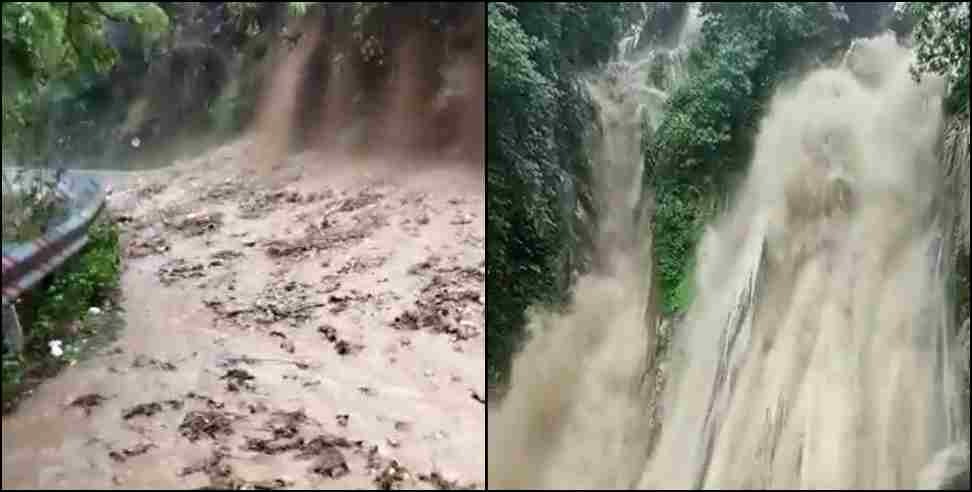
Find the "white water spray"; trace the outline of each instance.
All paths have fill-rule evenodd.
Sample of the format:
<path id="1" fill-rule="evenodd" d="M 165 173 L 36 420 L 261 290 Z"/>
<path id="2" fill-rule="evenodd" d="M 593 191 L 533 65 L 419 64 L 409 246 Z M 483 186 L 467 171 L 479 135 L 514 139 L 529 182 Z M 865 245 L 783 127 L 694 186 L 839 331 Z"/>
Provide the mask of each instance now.
<path id="1" fill-rule="evenodd" d="M 697 269 L 697 299 L 678 328 L 668 367 L 672 383 L 660 397 L 642 382 L 655 369 L 656 319 L 644 225 L 632 220 L 641 189 L 640 123 L 655 110 L 656 87 L 640 87 L 631 71 L 617 69 L 590 86 L 601 108 L 604 137 L 599 153 L 597 194 L 603 211 L 598 237 L 606 268 L 578 282 L 575 303 L 566 315 L 537 314 L 530 328 L 533 338 L 514 363 L 510 393 L 490 419 L 488 476 L 491 488 L 883 488 L 936 487 L 942 480 L 928 464 L 949 461 L 937 453 L 959 439 L 969 407 L 957 390 L 941 260 L 941 169 L 935 156 L 942 129 L 942 80 L 928 79 L 918 86 L 907 74 L 912 54 L 895 44 L 893 35 L 859 41 L 841 68 L 815 70 L 792 90 L 777 95 L 762 125 L 750 171 L 737 204 L 709 228 L 701 243 Z"/>

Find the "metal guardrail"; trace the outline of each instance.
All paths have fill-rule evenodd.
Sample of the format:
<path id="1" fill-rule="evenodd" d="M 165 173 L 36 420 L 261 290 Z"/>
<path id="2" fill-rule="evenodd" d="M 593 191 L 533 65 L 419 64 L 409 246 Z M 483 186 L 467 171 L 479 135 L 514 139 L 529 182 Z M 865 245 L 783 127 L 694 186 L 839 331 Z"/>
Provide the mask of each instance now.
<path id="1" fill-rule="evenodd" d="M 88 232 L 91 225 L 104 210 L 106 196 L 102 184 L 95 178 L 68 172 L 62 175 L 57 184 L 55 192 L 64 200 L 67 213 L 54 223 L 47 224 L 46 232 L 39 238 L 25 243 L 3 242 L 2 247 L 2 301 L 5 312 L 26 291 L 38 285 L 41 281 L 82 249 L 88 243 Z M 19 349 L 23 334 L 7 332 L 15 330 L 19 332 L 19 327 L 8 327 L 5 321 L 3 329 L 5 341 L 7 337 L 16 338 L 11 344 Z"/>

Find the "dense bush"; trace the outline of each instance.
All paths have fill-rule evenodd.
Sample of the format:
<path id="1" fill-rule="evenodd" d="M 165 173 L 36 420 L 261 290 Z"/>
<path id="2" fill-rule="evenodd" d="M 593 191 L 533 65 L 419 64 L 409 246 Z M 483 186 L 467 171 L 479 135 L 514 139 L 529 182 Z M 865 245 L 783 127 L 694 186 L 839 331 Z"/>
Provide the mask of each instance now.
<path id="1" fill-rule="evenodd" d="M 748 163 L 759 120 L 772 93 L 777 87 L 817 61 L 825 60 L 848 40 L 840 34 L 846 19 L 826 3 L 703 3 L 701 10 L 703 24 L 701 41 L 689 56 L 688 76 L 669 99 L 665 116 L 654 138 L 646 142 L 646 185 L 656 192 L 655 240 L 656 258 L 666 312 L 685 310 L 691 299 L 691 273 L 694 251 L 703 225 L 716 209 L 710 205 L 729 192 Z"/>
<path id="2" fill-rule="evenodd" d="M 103 220 L 91 227 L 88 244 L 77 254 L 32 292 L 26 294 L 17 309 L 24 328 L 25 342 L 24 351 L 18 355 L 4 351 L 2 373 L 2 403 L 5 411 L 15 403 L 20 393 L 39 378 L 50 375 L 76 360 L 88 339 L 96 335 L 96 324 L 86 321 L 90 307 L 100 306 L 116 292 L 121 270 L 118 228 L 108 220 Z M 49 343 L 56 340 L 62 341 L 64 353 L 62 357 L 52 356 Z"/>
<path id="3" fill-rule="evenodd" d="M 968 111 L 970 46 L 969 33 L 970 26 L 969 13 L 969 4 L 965 2 L 911 2 L 906 8 L 915 20 L 914 33 L 914 42 L 918 60 L 913 70 L 914 75 L 919 78 L 922 73 L 930 73 L 946 77 L 951 85 L 946 107 L 950 113 L 955 114 Z"/>
<path id="4" fill-rule="evenodd" d="M 60 96 L 51 93 L 56 81 L 72 79 L 80 74 L 104 74 L 114 66 L 118 58 L 118 51 L 111 46 L 105 33 L 106 23 L 110 20 L 134 25 L 141 41 L 148 43 L 165 33 L 169 26 L 168 16 L 154 3 L 148 2 L 103 3 L 95 2 L 4 2 L 2 9 L 3 106 L 3 147 L 20 159 L 46 150 L 48 142 L 46 112 L 42 110 L 42 100 Z"/>

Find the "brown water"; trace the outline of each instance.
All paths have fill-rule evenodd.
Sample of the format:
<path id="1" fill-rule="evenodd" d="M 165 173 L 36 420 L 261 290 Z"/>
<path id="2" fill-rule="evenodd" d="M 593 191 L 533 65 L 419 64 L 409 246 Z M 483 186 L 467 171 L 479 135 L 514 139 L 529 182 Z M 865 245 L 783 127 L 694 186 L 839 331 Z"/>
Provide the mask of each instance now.
<path id="1" fill-rule="evenodd" d="M 624 76 L 596 82 L 592 94 L 611 121 L 604 140 L 598 193 L 608 215 L 599 232 L 606 268 L 578 282 L 575 303 L 564 316 L 536 311 L 530 329 L 534 337 L 514 362 L 511 387 L 503 403 L 490 415 L 488 481 L 495 488 L 902 488 L 939 486 L 946 472 L 928 466 L 939 452 L 964 437 L 964 469 L 968 469 L 967 423 L 968 403 L 958 391 L 957 360 L 940 262 L 943 231 L 940 196 L 942 180 L 935 150 L 942 131 L 942 81 L 929 78 L 919 86 L 908 76 L 910 53 L 887 36 L 859 41 L 842 66 L 815 70 L 794 87 L 777 94 L 761 127 L 750 172 L 733 206 L 709 226 L 701 242 L 696 271 L 697 298 L 676 330 L 671 351 L 663 362 L 653 359 L 658 327 L 644 246 L 617 246 L 648 237 L 632 219 L 634 200 L 629 178 L 640 173 L 641 157 L 632 134 L 632 104 L 644 105 L 645 98 L 626 96 Z M 656 399 L 655 373 L 660 371 L 671 383 Z"/>
<path id="2" fill-rule="evenodd" d="M 375 142 L 364 156 L 349 157 L 347 149 L 328 141 L 307 147 L 330 152 L 292 155 L 304 102 L 299 99 L 311 53 L 321 34 L 311 28 L 292 52 L 281 51 L 249 136 L 158 172 L 100 175 L 114 187 L 109 206 L 115 217 L 124 217 L 125 269 L 118 308 L 126 326 L 114 347 L 44 383 L 12 414 L 3 417 L 3 488 L 147 488 L 250 487 L 276 480 L 275 488 L 328 489 L 483 487 L 485 480 L 485 163 L 470 156 L 483 147 L 484 134 L 459 136 L 461 150 L 454 158 L 416 159 L 396 153 L 418 135 Z M 295 439 L 342 438 L 353 443 L 329 445 L 326 453 L 303 460 L 293 451 L 276 453 L 251 449 L 251 439 L 268 439 L 277 412 L 302 412 Z M 420 105 L 411 66 L 419 53 L 406 50 L 396 56 L 399 83 L 389 86 L 388 131 L 401 129 Z M 228 432 L 191 442 L 179 428 L 194 411 L 213 411 L 233 421 Z M 336 104 L 321 127 L 338 130 L 354 117 Z M 149 417 L 121 418 L 124 410 L 146 403 L 162 403 L 162 411 Z M 249 371 L 254 386 L 232 389 L 224 378 L 232 368 Z M 91 393 L 106 398 L 88 414 L 70 403 Z M 469 104 L 458 115 L 461 132 L 475 129 L 467 114 L 481 113 L 481 105 Z M 335 83 L 325 101 L 352 97 L 350 84 Z M 330 476 L 320 467 L 334 464 L 335 449 L 343 457 L 346 473 Z M 458 80 L 482 75 L 484 66 L 466 61 Z M 179 223 L 210 219 L 195 235 Z M 143 453 L 121 460 L 110 454 L 140 449 Z M 199 473 L 182 473 L 187 468 L 215 459 Z M 450 101 L 454 105 L 483 94 L 479 91 Z"/>

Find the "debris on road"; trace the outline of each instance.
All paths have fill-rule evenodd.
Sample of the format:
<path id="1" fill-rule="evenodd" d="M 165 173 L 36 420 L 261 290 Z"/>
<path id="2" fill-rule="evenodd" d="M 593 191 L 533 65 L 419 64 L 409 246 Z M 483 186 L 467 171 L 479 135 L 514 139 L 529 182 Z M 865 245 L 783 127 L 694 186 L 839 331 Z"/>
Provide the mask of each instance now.
<path id="1" fill-rule="evenodd" d="M 157 447 L 157 445 L 150 443 L 144 443 L 118 451 L 113 451 L 109 453 L 109 457 L 116 462 L 123 463 L 128 459 L 133 457 L 140 456 Z"/>
<path id="2" fill-rule="evenodd" d="M 95 394 L 88 394 L 77 398 L 68 405 L 71 407 L 82 409 L 86 416 L 90 416 L 94 408 L 101 406 L 103 402 L 107 401 L 107 398 L 99 394 L 93 393 Z"/>
<path id="3" fill-rule="evenodd" d="M 163 411 L 163 404 L 167 405 L 173 410 L 178 410 L 183 408 L 183 403 L 178 400 L 168 400 L 164 402 L 155 402 L 139 404 L 123 411 L 122 416 L 123 420 L 130 420 L 136 417 L 151 417 Z"/>
<path id="4" fill-rule="evenodd" d="M 139 369 L 149 367 L 160 371 L 173 372 L 177 370 L 177 366 L 170 362 L 161 360 L 140 354 L 141 355 L 136 356 L 131 367 Z"/>
<path id="5" fill-rule="evenodd" d="M 193 411 L 187 414 L 179 428 L 181 434 L 192 442 L 196 442 L 204 437 L 208 437 L 211 439 L 216 439 L 221 436 L 229 436 L 234 434 L 234 429 L 232 428 L 233 420 L 227 414 L 216 411 Z"/>

